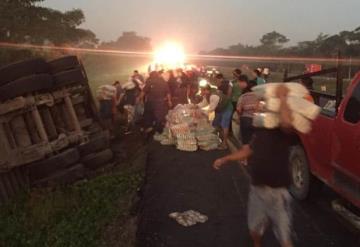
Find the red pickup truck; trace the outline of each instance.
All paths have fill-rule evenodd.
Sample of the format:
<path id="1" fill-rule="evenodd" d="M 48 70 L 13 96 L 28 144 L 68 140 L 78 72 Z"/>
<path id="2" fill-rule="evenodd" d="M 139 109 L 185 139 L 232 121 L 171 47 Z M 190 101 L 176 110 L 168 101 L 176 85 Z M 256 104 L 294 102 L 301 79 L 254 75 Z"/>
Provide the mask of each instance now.
<path id="1" fill-rule="evenodd" d="M 353 208 L 358 214 L 360 207 L 360 71 L 354 78 L 344 93 L 339 68 L 336 68 L 300 76 L 289 78 L 285 78 L 284 81 L 292 81 L 306 77 L 310 77 L 334 72 L 338 74 L 337 79 L 337 89 L 336 96 L 317 92 L 313 92 L 313 96 L 316 103 L 322 107 L 322 113 L 313 124 L 313 128 L 311 133 L 306 135 L 299 135 L 298 141 L 298 145 L 293 148 L 291 156 L 293 183 L 290 190 L 295 198 L 301 200 L 306 198 L 313 185 L 314 177 L 316 177 L 339 194 L 343 198 L 352 204 L 350 208 Z M 342 207 L 343 216 L 347 216 L 351 215 L 353 220 L 357 220 L 356 225 L 360 227 L 360 219 L 355 213 Z"/>

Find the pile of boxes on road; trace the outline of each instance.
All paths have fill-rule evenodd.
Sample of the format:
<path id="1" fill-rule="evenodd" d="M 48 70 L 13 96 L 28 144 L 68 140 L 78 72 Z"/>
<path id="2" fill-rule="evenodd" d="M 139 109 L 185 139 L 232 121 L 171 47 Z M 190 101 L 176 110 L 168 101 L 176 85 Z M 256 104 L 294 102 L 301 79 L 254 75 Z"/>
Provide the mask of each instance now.
<path id="1" fill-rule="evenodd" d="M 166 126 L 162 134 L 154 136 L 154 139 L 158 141 L 163 145 L 176 145 L 178 150 L 191 152 L 196 151 L 199 149 L 207 151 L 217 149 L 220 142 L 220 140 L 214 129 L 208 119 L 208 117 L 198 106 L 190 104 L 185 105 L 178 105 L 172 110 L 170 110 L 167 116 L 167 121 Z"/>
<path id="2" fill-rule="evenodd" d="M 274 128 L 278 128 L 280 124 L 279 109 L 280 111 L 280 100 L 276 94 L 277 87 L 281 85 L 285 85 L 289 91 L 287 99 L 287 103 L 291 111 L 293 121 L 292 122 L 293 129 L 305 134 L 311 132 L 311 121 L 315 120 L 320 113 L 321 109 L 320 107 L 306 99 L 305 99 L 310 93 L 305 87 L 298 83 L 270 83 L 263 85 L 254 87 L 253 90 L 258 96 L 262 100 L 264 112 L 255 114 L 253 124 L 256 127 L 272 129 Z"/>
<path id="3" fill-rule="evenodd" d="M 0 68 L 0 202 L 8 199 L 24 187 L 35 186 L 46 186 L 54 184 L 64 184 L 73 182 L 84 177 L 87 171 L 97 169 L 112 159 L 113 155 L 109 147 L 109 134 L 102 128 L 97 115 L 97 111 L 91 92 L 85 70 L 80 60 L 75 56 L 67 56 L 48 62 L 41 58 L 27 60 L 4 66 Z"/>

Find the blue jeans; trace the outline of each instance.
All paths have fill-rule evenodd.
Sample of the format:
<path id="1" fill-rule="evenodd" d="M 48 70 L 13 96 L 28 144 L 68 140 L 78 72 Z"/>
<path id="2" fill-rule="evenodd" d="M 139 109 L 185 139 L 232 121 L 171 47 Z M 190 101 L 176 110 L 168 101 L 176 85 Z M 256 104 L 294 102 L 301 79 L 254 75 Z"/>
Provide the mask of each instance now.
<path id="1" fill-rule="evenodd" d="M 226 109 L 221 112 L 215 112 L 215 118 L 213 122 L 213 126 L 216 127 L 221 127 L 222 129 L 226 129 L 230 128 L 230 126 L 232 119 L 233 110 L 230 108 L 228 109 Z"/>

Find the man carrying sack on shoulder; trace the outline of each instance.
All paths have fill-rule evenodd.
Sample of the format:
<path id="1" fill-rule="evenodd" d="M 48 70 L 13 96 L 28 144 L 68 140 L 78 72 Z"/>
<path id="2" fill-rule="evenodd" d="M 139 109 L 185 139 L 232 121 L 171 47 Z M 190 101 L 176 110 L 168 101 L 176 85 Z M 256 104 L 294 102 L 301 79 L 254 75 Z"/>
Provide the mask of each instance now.
<path id="1" fill-rule="evenodd" d="M 290 83 L 289 85 L 281 84 L 273 84 L 267 87 L 266 85 L 254 89 L 255 92 L 262 92 L 260 96 L 268 102 L 273 101 L 270 108 L 277 111 L 258 114 L 263 118 L 259 120 L 254 119 L 255 129 L 250 145 L 246 145 L 235 153 L 216 160 L 213 165 L 214 169 L 218 170 L 224 165 L 232 161 L 242 161 L 246 160 L 250 171 L 251 183 L 249 195 L 248 216 L 248 224 L 250 233 L 255 247 L 260 247 L 263 234 L 268 226 L 272 226 L 274 232 L 282 247 L 293 247 L 291 236 L 292 228 L 292 221 L 291 198 L 287 188 L 291 185 L 290 165 L 289 161 L 290 149 L 296 131 L 303 130 L 310 131 L 306 128 L 300 128 L 296 117 L 301 115 L 293 109 L 296 107 L 295 102 L 301 102 L 305 109 L 296 109 L 300 112 L 304 112 L 308 109 L 318 110 L 315 105 L 307 102 L 302 102 L 301 95 L 308 91 L 304 88 L 300 88 L 300 96 L 296 99 L 296 92 L 292 91 L 291 87 L 295 88 L 300 86 Z M 300 119 L 306 119 L 301 123 L 311 123 L 302 115 Z M 270 122 L 266 117 L 272 118 Z M 314 112 L 313 117 L 317 117 Z"/>

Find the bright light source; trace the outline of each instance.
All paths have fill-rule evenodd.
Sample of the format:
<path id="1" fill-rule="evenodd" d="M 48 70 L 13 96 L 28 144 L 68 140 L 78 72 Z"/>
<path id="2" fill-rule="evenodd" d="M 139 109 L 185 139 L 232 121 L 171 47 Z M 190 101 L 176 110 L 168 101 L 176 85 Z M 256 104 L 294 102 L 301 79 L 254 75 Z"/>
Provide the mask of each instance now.
<path id="1" fill-rule="evenodd" d="M 167 43 L 162 47 L 156 50 L 154 54 L 154 63 L 162 65 L 167 68 L 172 69 L 178 68 L 184 66 L 185 59 L 185 55 L 183 47 L 181 45 L 174 43 L 171 42 Z"/>
<path id="2" fill-rule="evenodd" d="M 202 87 L 206 87 L 208 85 L 208 81 L 204 79 L 202 79 L 201 81 L 200 79 L 199 86 Z"/>

